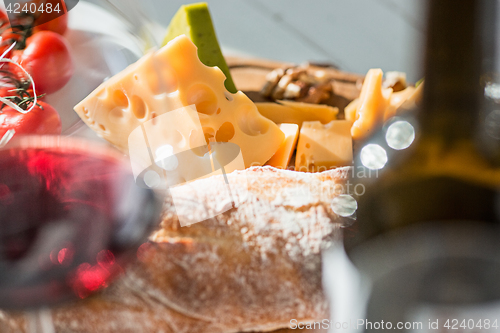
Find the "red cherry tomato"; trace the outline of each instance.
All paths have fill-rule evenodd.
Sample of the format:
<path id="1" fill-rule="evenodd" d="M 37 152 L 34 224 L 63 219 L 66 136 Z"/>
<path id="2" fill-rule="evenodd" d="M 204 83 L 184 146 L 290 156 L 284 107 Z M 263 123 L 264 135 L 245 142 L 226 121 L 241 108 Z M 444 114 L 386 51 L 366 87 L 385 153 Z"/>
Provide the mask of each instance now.
<path id="1" fill-rule="evenodd" d="M 12 96 L 17 96 L 17 95 L 16 91 L 13 90 L 17 88 L 13 86 L 1 86 L 0 89 L 0 95 L 1 97 Z M 0 103 L 0 107 L 2 105 L 1 101 Z M 30 93 L 32 94 L 32 90 Z"/>
<path id="2" fill-rule="evenodd" d="M 22 98 L 32 98 L 34 95 L 33 91 L 31 88 L 25 89 L 22 90 L 25 92 L 20 92 L 20 91 L 15 89 L 17 88 L 13 86 L 3 86 L 1 87 L 0 88 L 0 96 L 4 97 L 11 96 L 16 96 L 19 98 L 18 101 Z M 37 103 L 44 100 L 45 95 L 37 95 Z M 4 104 L 0 100 L 0 106 Z"/>
<path id="3" fill-rule="evenodd" d="M 56 0 L 46 0 L 45 3 L 45 8 L 49 2 L 52 4 L 52 8 L 59 8 L 59 13 L 53 10 L 50 14 L 46 12 L 42 13 L 39 18 L 45 21 L 48 20 L 47 22 L 37 25 L 33 29 L 33 33 L 36 33 L 40 31 L 52 31 L 62 35 L 66 32 L 68 25 L 68 18 L 67 9 L 64 1 Z M 36 0 L 37 6 L 40 7 L 40 5 L 44 6 L 44 5 L 40 0 Z M 57 17 L 53 19 L 50 17 Z M 37 24 L 37 21 L 34 22 Z"/>
<path id="4" fill-rule="evenodd" d="M 45 23 L 35 26 L 32 33 L 36 33 L 42 31 L 52 31 L 62 35 L 67 31 L 68 23 L 68 14 L 65 14 L 53 20 L 51 20 Z"/>
<path id="5" fill-rule="evenodd" d="M 1 33 L 2 39 L 2 44 L 8 44 L 10 45 L 13 41 L 17 41 L 21 39 L 22 36 L 21 35 L 18 31 L 17 33 L 18 30 L 13 30 L 12 28 L 8 27 Z"/>
<path id="6" fill-rule="evenodd" d="M 9 18 L 6 13 L 0 10 L 0 34 L 1 38 L 0 49 L 0 55 L 4 54 L 5 51 L 16 41 L 16 49 L 23 48 L 23 45 L 20 44 L 24 37 L 23 37 L 28 31 L 25 29 L 18 27 L 13 29 L 10 24 Z M 4 57 L 9 58 L 13 55 L 11 50 L 8 54 L 4 55 Z"/>
<path id="7" fill-rule="evenodd" d="M 25 70 L 29 72 L 34 81 L 37 94 L 47 93 L 48 94 L 55 92 L 62 88 L 70 79 L 74 71 L 74 67 L 69 46 L 64 37 L 52 31 L 40 31 L 27 39 L 27 45 L 25 49 L 15 51 L 12 59 L 20 64 Z"/>
<path id="8" fill-rule="evenodd" d="M 8 130 L 13 129 L 16 131 L 16 135 L 21 134 L 50 134 L 57 135 L 61 134 L 61 121 L 59 115 L 55 109 L 47 103 L 39 101 L 38 104 L 42 106 L 43 109 L 38 106 L 26 114 L 21 113 L 15 110 L 10 107 L 6 106 L 0 111 L 0 137 L 2 137 Z"/>
<path id="9" fill-rule="evenodd" d="M 10 28 L 5 29 L 1 34 L 2 41 L 0 45 L 0 55 L 4 54 L 5 51 L 15 42 L 19 44 L 20 41 L 22 37 L 19 33 L 14 32 L 12 28 L 8 27 Z M 7 58 L 11 58 L 13 53 L 13 50 L 11 50 L 3 57 Z"/>

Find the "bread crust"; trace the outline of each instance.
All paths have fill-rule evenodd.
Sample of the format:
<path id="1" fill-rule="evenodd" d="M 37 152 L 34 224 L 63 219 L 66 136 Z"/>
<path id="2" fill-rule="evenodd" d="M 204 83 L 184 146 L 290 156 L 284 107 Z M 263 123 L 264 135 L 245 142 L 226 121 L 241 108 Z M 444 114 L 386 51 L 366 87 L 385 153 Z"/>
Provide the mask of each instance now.
<path id="1" fill-rule="evenodd" d="M 242 171 L 236 171 L 227 175 L 236 207 L 209 219 L 210 209 L 225 200 L 224 184 L 218 176 L 197 180 L 175 194 L 179 196 L 175 206 L 171 196 L 167 196 L 161 226 L 151 237 L 151 241 L 141 246 L 137 254 L 138 259 L 128 267 L 125 275 L 102 293 L 86 300 L 55 308 L 53 314 L 56 332 L 116 332 L 215 333 L 271 331 L 289 326 L 291 318 L 302 322 L 322 320 L 329 317 L 328 306 L 323 292 L 321 278 L 321 250 L 333 242 L 342 223 L 331 209 L 331 202 L 348 176 L 349 168 L 341 168 L 316 174 L 294 172 L 267 167 L 255 167 Z M 201 221 L 182 228 L 179 223 L 179 215 Z M 22 317 L 10 316 L 8 320 L 17 319 L 18 326 L 23 326 Z"/>

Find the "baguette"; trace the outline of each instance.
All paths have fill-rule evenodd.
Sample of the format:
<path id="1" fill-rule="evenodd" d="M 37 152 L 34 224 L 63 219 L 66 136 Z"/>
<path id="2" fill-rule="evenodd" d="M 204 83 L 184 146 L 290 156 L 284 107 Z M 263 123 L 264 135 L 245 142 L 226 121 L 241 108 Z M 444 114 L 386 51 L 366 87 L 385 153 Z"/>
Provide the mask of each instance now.
<path id="1" fill-rule="evenodd" d="M 329 205 L 348 176 L 349 168 L 341 168 L 316 174 L 280 170 L 270 167 L 254 167 L 243 171 L 236 171 L 227 175 L 237 207 L 215 217 L 206 219 L 210 207 L 220 204 L 224 190 L 217 176 L 192 182 L 175 193 L 181 197 L 174 206 L 171 196 L 167 196 L 161 226 L 138 251 L 137 260 L 128 267 L 126 274 L 100 294 L 75 303 L 58 307 L 52 310 L 56 332 L 135 332 L 194 333 L 265 332 L 289 327 L 291 318 L 302 322 L 315 321 L 328 318 L 329 309 L 322 289 L 321 272 L 321 250 L 333 242 L 341 223 Z M 22 316 L 3 313 L 0 322 L 24 326 Z M 185 227 L 180 227 L 179 220 L 180 216 L 204 221 Z"/>

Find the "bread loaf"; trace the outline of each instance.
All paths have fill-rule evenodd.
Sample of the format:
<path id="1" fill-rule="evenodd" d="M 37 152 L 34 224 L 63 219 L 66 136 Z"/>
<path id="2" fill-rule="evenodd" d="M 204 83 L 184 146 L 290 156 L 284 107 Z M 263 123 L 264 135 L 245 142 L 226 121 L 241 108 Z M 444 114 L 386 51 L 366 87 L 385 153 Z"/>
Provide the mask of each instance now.
<path id="1" fill-rule="evenodd" d="M 350 168 L 341 168 L 317 174 L 301 173 L 265 167 L 254 167 L 243 171 L 236 171 L 227 175 L 236 207 L 207 220 L 211 206 L 221 205 L 224 182 L 217 176 L 192 182 L 176 191 L 177 198 L 174 206 L 171 196 L 167 196 L 161 226 L 137 252 L 137 260 L 128 267 L 124 276 L 100 294 L 78 302 L 61 306 L 52 310 L 56 332 L 119 332 L 210 333 L 271 331 L 288 327 L 291 319 L 306 322 L 328 318 L 328 307 L 322 290 L 320 250 L 333 242 L 341 222 L 331 209 L 331 203 L 347 177 Z M 3 313 L 0 320 L 14 332 L 15 325 L 21 328 L 25 325 L 22 316 Z M 184 227 L 179 226 L 180 215 L 184 218 L 204 221 Z"/>

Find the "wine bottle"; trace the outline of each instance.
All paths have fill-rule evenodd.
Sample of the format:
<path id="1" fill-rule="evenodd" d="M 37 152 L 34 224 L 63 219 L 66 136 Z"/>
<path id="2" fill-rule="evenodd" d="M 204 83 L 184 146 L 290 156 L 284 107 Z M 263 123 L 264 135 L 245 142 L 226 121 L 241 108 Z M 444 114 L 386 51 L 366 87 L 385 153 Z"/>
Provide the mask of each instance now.
<path id="1" fill-rule="evenodd" d="M 500 171 L 490 150 L 486 149 L 488 137 L 481 132 L 484 127 L 484 87 L 482 77 L 484 53 L 492 36 L 483 34 L 486 14 L 496 13 L 496 1 L 463 0 L 459 2 L 452 0 L 430 0 L 428 4 L 428 18 L 425 63 L 424 97 L 419 109 L 390 119 L 379 132 L 365 142 L 355 160 L 354 183 L 367 189 L 357 199 L 356 223 L 345 231 L 345 249 L 352 262 L 368 280 L 371 290 L 366 306 L 366 317 L 362 326 L 365 331 L 393 330 L 410 331 L 451 329 L 456 320 L 460 329 L 480 331 L 486 328 L 477 328 L 478 320 L 486 320 L 493 326 L 498 317 L 492 309 L 500 298 L 500 234 L 498 229 L 499 213 L 498 189 L 500 184 Z"/>

